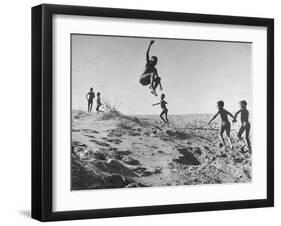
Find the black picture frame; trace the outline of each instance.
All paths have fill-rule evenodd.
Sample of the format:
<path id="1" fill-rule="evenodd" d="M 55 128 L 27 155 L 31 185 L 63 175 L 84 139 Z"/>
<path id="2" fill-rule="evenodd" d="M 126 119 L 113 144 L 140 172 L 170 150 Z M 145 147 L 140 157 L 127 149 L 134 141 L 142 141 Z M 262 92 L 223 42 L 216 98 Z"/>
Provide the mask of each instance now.
<path id="1" fill-rule="evenodd" d="M 274 206 L 274 19 L 230 16 L 197 14 L 169 12 L 123 9 L 73 6 L 43 4 L 32 8 L 32 218 L 43 221 L 71 220 L 75 219 L 98 218 L 130 216 L 140 215 L 161 214 L 202 211 L 221 210 L 266 207 L 270 207 Z M 86 210 L 79 210 L 56 212 L 52 211 L 52 185 L 52 114 L 53 108 L 52 95 L 52 18 L 54 14 L 75 15 L 119 18 L 140 19 L 205 23 L 256 26 L 267 27 L 267 198 L 254 200 L 217 202 L 202 203 L 136 207 Z"/>

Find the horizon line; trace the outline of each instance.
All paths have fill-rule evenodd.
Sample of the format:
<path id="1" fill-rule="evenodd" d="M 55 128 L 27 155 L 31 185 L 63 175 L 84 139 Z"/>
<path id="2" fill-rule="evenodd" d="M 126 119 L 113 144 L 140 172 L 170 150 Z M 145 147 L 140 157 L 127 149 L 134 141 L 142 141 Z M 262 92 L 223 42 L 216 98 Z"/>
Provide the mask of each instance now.
<path id="1" fill-rule="evenodd" d="M 167 115 L 188 115 L 203 114 L 215 114 L 216 112 L 209 112 L 205 113 L 177 113 L 179 114 L 175 113 L 170 113 Z M 159 116 L 159 114 L 130 114 L 124 113 L 120 111 L 119 111 L 121 114 L 131 116 L 146 116 L 146 115 L 148 116 L 155 115 Z M 75 109 L 70 109 L 73 111 L 80 111 L 84 112 L 89 113 L 87 110 Z M 93 112 L 89 112 L 92 113 L 96 113 L 95 111 L 91 111 Z M 108 112 L 104 112 L 102 113 L 106 113 Z"/>

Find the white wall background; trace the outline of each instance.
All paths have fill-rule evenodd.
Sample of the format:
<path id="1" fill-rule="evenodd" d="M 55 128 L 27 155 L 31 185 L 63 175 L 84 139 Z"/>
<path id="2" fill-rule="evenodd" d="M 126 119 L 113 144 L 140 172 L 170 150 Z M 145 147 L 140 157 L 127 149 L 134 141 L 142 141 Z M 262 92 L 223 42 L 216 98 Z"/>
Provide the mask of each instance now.
<path id="1" fill-rule="evenodd" d="M 1 2 L 0 26 L 1 30 L 0 41 L 0 67 L 1 71 L 0 80 L 0 139 L 1 143 L 0 152 L 1 159 L 0 168 L 0 224 L 5 226 L 12 225 L 35 225 L 40 224 L 29 217 L 30 213 L 31 165 L 31 94 L 31 12 L 30 7 L 42 3 L 42 1 L 30 0 L 25 1 L 15 0 Z M 159 1 L 155 0 L 98 0 L 94 1 L 86 0 L 60 0 L 56 1 L 46 1 L 47 3 L 126 8 L 136 8 L 149 10 L 179 11 L 197 13 L 220 14 L 243 16 L 266 17 L 275 18 L 275 91 L 275 159 L 276 164 L 275 171 L 276 192 L 275 199 L 275 208 L 225 211 L 151 216 L 75 221 L 52 223 L 58 225 L 135 225 L 173 225 L 177 224 L 186 225 L 236 225 L 261 225 L 276 222 L 280 219 L 279 214 L 281 210 L 281 198 L 280 194 L 281 182 L 280 176 L 281 166 L 277 160 L 281 157 L 279 150 L 281 149 L 281 131 L 277 129 L 281 124 L 281 106 L 280 102 L 281 94 L 281 89 L 277 90 L 281 84 L 280 74 L 281 68 L 277 63 L 281 60 L 280 51 L 281 30 L 280 26 L 281 22 L 280 5 L 279 1 L 269 0 L 258 1 L 254 0 L 232 0 L 228 1 L 222 0 L 196 0 L 192 1 L 182 0 Z"/>

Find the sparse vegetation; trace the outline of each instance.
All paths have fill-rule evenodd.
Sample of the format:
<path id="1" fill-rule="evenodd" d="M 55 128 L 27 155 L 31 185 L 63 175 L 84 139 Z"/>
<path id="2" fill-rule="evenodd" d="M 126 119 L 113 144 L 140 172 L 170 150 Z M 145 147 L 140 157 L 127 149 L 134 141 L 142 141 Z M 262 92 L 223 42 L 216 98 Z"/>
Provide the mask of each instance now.
<path id="1" fill-rule="evenodd" d="M 117 188 L 130 187 L 161 186 L 230 183 L 241 183 L 251 181 L 251 154 L 247 152 L 241 152 L 239 145 L 235 146 L 233 151 L 224 149 L 220 144 L 215 128 L 208 130 L 203 130 L 201 125 L 205 125 L 208 118 L 203 115 L 197 116 L 171 116 L 171 126 L 167 127 L 158 122 L 156 117 L 134 117 L 124 115 L 115 107 L 107 103 L 105 108 L 107 112 L 99 114 L 90 114 L 77 111 L 74 119 L 72 131 L 73 137 L 72 146 L 72 190 L 87 189 Z M 189 125 L 184 125 L 182 121 L 187 121 Z"/>

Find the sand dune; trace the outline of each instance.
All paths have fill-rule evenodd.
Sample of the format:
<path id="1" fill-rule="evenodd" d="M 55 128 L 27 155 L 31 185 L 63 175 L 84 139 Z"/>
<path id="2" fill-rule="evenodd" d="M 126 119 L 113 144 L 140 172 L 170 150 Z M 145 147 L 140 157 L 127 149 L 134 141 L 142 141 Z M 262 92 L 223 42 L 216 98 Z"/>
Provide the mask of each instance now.
<path id="1" fill-rule="evenodd" d="M 230 133 L 236 142 L 233 150 L 220 148 L 218 134 L 218 122 L 211 127 L 207 127 L 207 123 L 210 118 L 210 115 L 176 115 L 170 116 L 171 126 L 163 126 L 157 116 L 125 116 L 116 111 L 100 114 L 73 110 L 72 115 L 72 190 L 113 188 L 179 185 L 211 184 L 224 183 L 242 183 L 251 181 L 251 153 L 242 151 L 237 141 L 235 129 Z"/>

